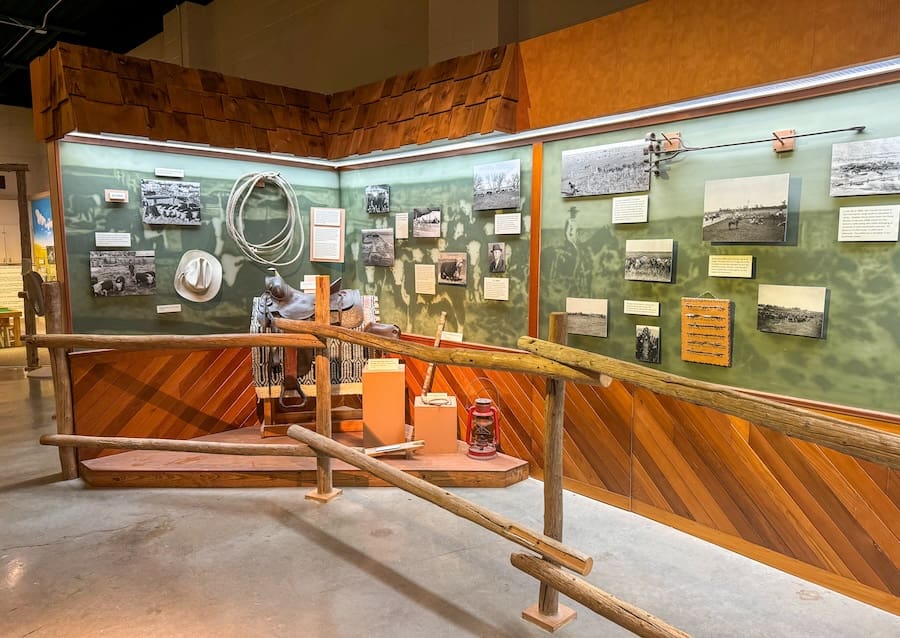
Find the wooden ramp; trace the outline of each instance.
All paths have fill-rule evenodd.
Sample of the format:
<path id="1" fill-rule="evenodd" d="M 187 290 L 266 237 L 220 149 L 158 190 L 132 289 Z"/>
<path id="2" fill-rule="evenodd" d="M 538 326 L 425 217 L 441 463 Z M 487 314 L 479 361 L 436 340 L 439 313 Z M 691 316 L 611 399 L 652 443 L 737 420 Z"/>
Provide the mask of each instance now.
<path id="1" fill-rule="evenodd" d="M 88 484 L 97 487 L 291 487 L 316 485 L 316 459 L 309 457 L 279 457 L 227 455 L 158 451 L 129 451 L 83 461 L 81 475 Z M 505 487 L 526 479 L 529 474 L 529 462 L 501 454 L 490 460 L 477 460 L 466 457 L 466 445 L 460 441 L 458 453 L 435 455 L 414 454 L 412 459 L 405 459 L 402 455 L 379 457 L 398 469 L 442 487 Z M 297 443 L 286 436 L 260 438 L 258 428 L 242 428 L 196 438 L 192 440 L 238 443 L 255 443 L 261 445 Z M 386 482 L 339 460 L 332 460 L 334 486 L 388 486 Z M 334 433 L 335 440 L 350 446 L 362 447 L 362 431 Z"/>

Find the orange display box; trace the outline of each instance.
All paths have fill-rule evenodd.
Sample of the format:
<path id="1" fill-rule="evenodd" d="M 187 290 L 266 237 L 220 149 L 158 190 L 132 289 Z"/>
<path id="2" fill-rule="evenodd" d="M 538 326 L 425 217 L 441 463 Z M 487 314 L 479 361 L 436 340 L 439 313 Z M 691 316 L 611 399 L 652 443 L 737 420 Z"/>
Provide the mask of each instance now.
<path id="1" fill-rule="evenodd" d="M 370 447 L 405 442 L 405 366 L 401 363 L 397 370 L 370 370 L 368 364 L 362 371 L 362 394 L 363 446 Z"/>
<path id="2" fill-rule="evenodd" d="M 422 454 L 441 454 L 456 453 L 458 449 L 457 426 L 457 405 L 455 397 L 447 397 L 448 403 L 444 405 L 431 405 L 424 403 L 422 396 L 416 396 L 414 406 L 414 439 L 425 441 L 425 446 L 417 453 Z"/>

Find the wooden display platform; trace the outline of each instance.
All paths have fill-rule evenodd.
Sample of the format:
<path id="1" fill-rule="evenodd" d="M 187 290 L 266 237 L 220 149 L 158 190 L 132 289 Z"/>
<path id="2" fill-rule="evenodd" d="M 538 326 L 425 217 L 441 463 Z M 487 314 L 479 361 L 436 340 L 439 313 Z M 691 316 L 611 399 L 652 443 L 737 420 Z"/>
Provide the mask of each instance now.
<path id="1" fill-rule="evenodd" d="M 316 487 L 316 459 L 312 457 L 277 457 L 225 455 L 159 451 L 130 451 L 88 460 L 81 462 L 81 476 L 89 485 L 98 487 Z M 529 474 L 529 462 L 501 454 L 490 460 L 476 460 L 465 456 L 466 444 L 460 441 L 458 453 L 435 455 L 414 454 L 412 460 L 399 456 L 383 456 L 378 458 L 397 468 L 442 487 L 505 487 L 526 479 Z M 336 487 L 363 486 L 388 486 L 382 480 L 337 459 L 332 459 L 333 483 Z M 192 440 L 266 444 L 296 444 L 293 439 L 280 436 L 261 439 L 258 428 L 249 427 L 196 438 Z M 362 431 L 334 433 L 335 440 L 350 446 L 362 447 Z"/>

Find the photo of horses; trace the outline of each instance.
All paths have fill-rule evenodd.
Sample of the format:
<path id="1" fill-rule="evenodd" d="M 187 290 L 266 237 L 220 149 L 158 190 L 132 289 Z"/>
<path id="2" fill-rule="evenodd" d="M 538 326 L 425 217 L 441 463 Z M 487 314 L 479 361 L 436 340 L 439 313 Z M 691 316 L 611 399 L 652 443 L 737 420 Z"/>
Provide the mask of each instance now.
<path id="1" fill-rule="evenodd" d="M 833 144 L 830 183 L 830 195 L 833 197 L 900 193 L 900 136 L 866 141 Z"/>
<path id="2" fill-rule="evenodd" d="M 827 292 L 826 287 L 793 286 L 760 284 L 758 292 L 757 329 L 763 332 L 809 337 L 821 339 L 825 337 L 825 315 Z"/>
<path id="3" fill-rule="evenodd" d="M 441 237 L 441 207 L 429 207 L 427 208 L 413 208 L 413 236 L 421 238 L 436 238 Z"/>
<path id="4" fill-rule="evenodd" d="M 89 251 L 89 257 L 91 284 L 91 294 L 95 297 L 149 295 L 156 294 L 157 282 L 155 260 L 155 251 L 151 250 L 141 251 Z"/>
<path id="5" fill-rule="evenodd" d="M 442 284 L 463 286 L 467 286 L 467 267 L 468 265 L 467 254 L 463 252 L 447 252 L 439 254 L 438 263 L 438 283 Z"/>
<path id="6" fill-rule="evenodd" d="M 361 231 L 361 254 L 364 265 L 369 266 L 393 267 L 394 263 L 394 233 L 393 229 L 365 229 Z"/>
<path id="7" fill-rule="evenodd" d="M 518 209 L 520 205 L 520 160 L 516 159 L 474 166 L 474 180 L 473 209 L 477 211 L 507 209 Z"/>
<path id="8" fill-rule="evenodd" d="M 639 361 L 646 363 L 660 363 L 661 359 L 660 338 L 660 329 L 658 326 L 636 325 L 635 357 Z"/>
<path id="9" fill-rule="evenodd" d="M 650 187 L 649 156 L 644 155 L 645 142 L 641 140 L 578 149 L 562 152 L 561 167 L 561 195 L 566 198 L 648 191 Z"/>
<path id="10" fill-rule="evenodd" d="M 143 223 L 154 225 L 190 225 L 199 226 L 201 222 L 200 186 L 199 182 L 168 181 L 151 179 L 141 179 L 141 207 Z"/>
<path id="11" fill-rule="evenodd" d="M 702 241 L 726 243 L 785 243 L 787 224 L 787 214 L 790 179 L 789 173 L 763 176 L 705 181 Z"/>
<path id="12" fill-rule="evenodd" d="M 365 188 L 365 208 L 367 213 L 374 214 L 390 213 L 390 185 L 370 185 Z"/>
<path id="13" fill-rule="evenodd" d="M 608 299 L 572 298 L 566 298 L 567 328 L 567 333 L 607 338 Z"/>
<path id="14" fill-rule="evenodd" d="M 654 240 L 626 240 L 625 280 L 671 283 L 673 278 L 674 267 L 674 239 L 656 239 Z"/>

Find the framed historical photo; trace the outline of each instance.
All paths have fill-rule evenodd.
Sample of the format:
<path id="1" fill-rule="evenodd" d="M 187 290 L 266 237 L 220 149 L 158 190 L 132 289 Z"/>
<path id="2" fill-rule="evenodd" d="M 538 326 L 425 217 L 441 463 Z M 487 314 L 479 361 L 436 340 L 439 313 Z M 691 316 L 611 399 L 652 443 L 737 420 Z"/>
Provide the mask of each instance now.
<path id="1" fill-rule="evenodd" d="M 786 238 L 790 174 L 773 175 L 706 181 L 704 193 L 704 211 L 702 225 L 702 240 L 723 243 L 784 243 Z"/>
<path id="2" fill-rule="evenodd" d="M 825 336 L 825 316 L 827 291 L 825 287 L 774 285 L 760 284 L 758 292 L 757 327 L 758 331 L 823 339 Z"/>
<path id="3" fill-rule="evenodd" d="M 361 257 L 365 266 L 373 266 L 392 267 L 394 264 L 394 233 L 393 229 L 365 229 L 361 231 Z"/>
<path id="4" fill-rule="evenodd" d="M 488 270 L 492 273 L 503 273 L 507 272 L 506 244 L 502 242 L 488 242 Z"/>
<path id="5" fill-rule="evenodd" d="M 568 333 L 598 337 L 607 337 L 608 325 L 608 299 L 576 298 L 566 298 L 567 328 Z"/>
<path id="6" fill-rule="evenodd" d="M 636 325 L 635 357 L 639 361 L 646 363 L 661 363 L 660 330 L 659 326 L 640 325 Z"/>
<path id="7" fill-rule="evenodd" d="M 644 154 L 645 143 L 642 139 L 628 142 L 563 151 L 561 161 L 561 195 L 567 198 L 649 191 L 650 187 L 649 157 Z"/>
<path id="8" fill-rule="evenodd" d="M 474 178 L 473 209 L 477 211 L 507 209 L 518 209 L 520 205 L 520 160 L 516 159 L 474 166 Z"/>
<path id="9" fill-rule="evenodd" d="M 338 208 L 310 207 L 310 262 L 344 262 L 345 226 L 345 209 Z"/>
<path id="10" fill-rule="evenodd" d="M 868 195 L 893 194 L 900 193 L 900 136 L 880 139 L 833 144 L 830 181 L 830 195 L 834 197 Z"/>
<path id="11" fill-rule="evenodd" d="M 426 208 L 413 208 L 413 236 L 419 238 L 437 238 L 441 237 L 441 207 L 428 207 Z"/>
<path id="12" fill-rule="evenodd" d="M 670 283 L 673 279 L 674 263 L 674 239 L 654 239 L 652 240 L 626 240 L 625 280 Z"/>
<path id="13" fill-rule="evenodd" d="M 390 185 L 371 185 L 365 187 L 365 208 L 367 213 L 374 214 L 390 213 Z"/>
<path id="14" fill-rule="evenodd" d="M 196 182 L 170 181 L 151 179 L 141 179 L 141 209 L 143 222 L 152 225 L 179 225 L 200 226 L 201 220 L 200 183 Z"/>
<path id="15" fill-rule="evenodd" d="M 96 297 L 148 295 L 157 294 L 157 280 L 154 250 L 139 251 L 119 251 L 89 251 L 89 258 L 91 285 L 91 294 Z"/>
<path id="16" fill-rule="evenodd" d="M 463 286 L 467 286 L 467 263 L 468 265 L 467 253 L 461 252 L 444 252 L 439 253 L 438 266 L 438 283 L 442 284 Z"/>

